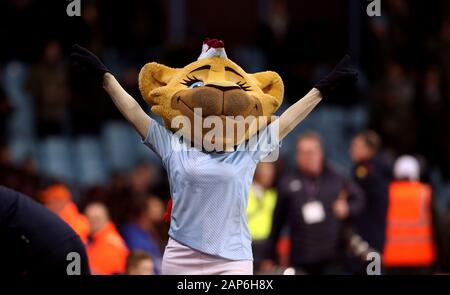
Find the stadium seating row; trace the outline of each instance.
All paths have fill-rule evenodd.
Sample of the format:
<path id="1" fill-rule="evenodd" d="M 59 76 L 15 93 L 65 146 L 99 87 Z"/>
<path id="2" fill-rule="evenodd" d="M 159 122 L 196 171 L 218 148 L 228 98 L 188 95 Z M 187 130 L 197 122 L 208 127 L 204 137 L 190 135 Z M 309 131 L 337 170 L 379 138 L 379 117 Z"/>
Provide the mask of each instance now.
<path id="1" fill-rule="evenodd" d="M 27 74 L 27 66 L 22 63 L 13 61 L 6 65 L 3 77 L 2 84 L 14 110 L 9 119 L 8 127 L 9 133 L 9 142 L 12 150 L 14 163 L 20 164 L 29 157 L 35 158 L 40 173 L 59 178 L 73 184 L 78 184 L 84 187 L 95 184 L 105 183 L 109 178 L 112 172 L 128 170 L 140 161 L 147 161 L 160 164 L 158 157 L 143 145 L 138 135 L 125 121 L 114 121 L 106 122 L 99 136 L 79 136 L 75 138 L 69 138 L 65 136 L 49 137 L 43 140 L 38 140 L 35 132 L 33 99 L 26 91 L 24 86 Z M 348 150 L 351 138 L 357 131 L 364 129 L 367 124 L 368 116 L 366 111 L 363 107 L 345 108 L 326 105 L 319 106 L 298 126 L 283 141 L 281 151 L 282 160 L 289 166 L 294 166 L 295 143 L 299 134 L 308 130 L 318 132 L 323 138 L 325 151 L 328 161 L 341 168 L 345 173 L 350 171 L 351 163 Z M 440 195 L 445 195 L 450 201 L 450 183 L 439 181 L 438 177 L 434 177 L 434 184 Z M 288 105 L 283 105 L 277 113 L 280 114 Z"/>

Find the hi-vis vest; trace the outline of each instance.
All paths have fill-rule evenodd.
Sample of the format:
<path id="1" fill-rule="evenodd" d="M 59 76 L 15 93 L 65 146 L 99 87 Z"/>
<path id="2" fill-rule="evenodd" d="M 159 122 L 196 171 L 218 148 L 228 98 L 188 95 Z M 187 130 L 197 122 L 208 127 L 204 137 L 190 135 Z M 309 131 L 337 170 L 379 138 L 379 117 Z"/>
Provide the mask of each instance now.
<path id="1" fill-rule="evenodd" d="M 268 238 L 270 234 L 272 226 L 272 222 L 273 214 L 275 208 L 276 202 L 276 193 L 274 189 L 265 190 L 262 197 L 258 198 L 254 195 L 253 187 L 249 191 L 248 207 L 247 211 L 248 221 L 249 228 L 251 236 L 253 240 L 262 240 Z"/>
<path id="2" fill-rule="evenodd" d="M 431 187 L 420 182 L 396 181 L 389 186 L 389 204 L 387 218 L 386 241 L 384 251 L 383 262 L 386 267 L 430 266 L 434 262 L 436 254 L 433 240 L 431 210 Z"/>

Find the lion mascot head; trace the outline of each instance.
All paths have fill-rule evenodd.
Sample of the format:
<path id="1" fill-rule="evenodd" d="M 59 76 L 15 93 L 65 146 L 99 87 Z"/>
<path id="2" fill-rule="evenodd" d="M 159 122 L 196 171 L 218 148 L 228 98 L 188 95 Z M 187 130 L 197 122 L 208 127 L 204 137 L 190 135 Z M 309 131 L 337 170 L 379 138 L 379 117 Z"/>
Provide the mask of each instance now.
<path id="1" fill-rule="evenodd" d="M 249 138 L 270 121 L 273 114 L 282 102 L 284 90 L 283 81 L 277 73 L 270 71 L 259 72 L 251 74 L 246 72 L 238 65 L 229 59 L 226 55 L 223 42 L 216 39 L 206 39 L 203 44 L 202 52 L 198 59 L 183 68 L 173 68 L 154 62 L 147 63 L 141 70 L 139 76 L 139 87 L 143 97 L 151 106 L 151 111 L 163 119 L 166 128 L 174 132 L 179 132 L 184 138 L 204 146 L 206 141 L 210 141 L 218 149 L 234 146 Z M 242 123 L 244 128 L 242 133 L 235 129 Z"/>

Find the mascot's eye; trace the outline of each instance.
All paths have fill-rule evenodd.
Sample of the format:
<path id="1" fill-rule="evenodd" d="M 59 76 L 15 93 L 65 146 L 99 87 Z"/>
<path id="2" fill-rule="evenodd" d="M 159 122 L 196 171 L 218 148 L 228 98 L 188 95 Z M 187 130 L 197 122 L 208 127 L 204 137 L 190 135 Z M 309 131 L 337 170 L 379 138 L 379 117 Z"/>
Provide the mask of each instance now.
<path id="1" fill-rule="evenodd" d="M 188 85 L 189 88 L 194 88 L 204 86 L 204 83 L 201 81 L 199 81 L 197 82 L 192 83 L 189 87 Z"/>
<path id="2" fill-rule="evenodd" d="M 251 90 L 249 85 L 245 82 L 242 82 L 240 81 L 236 83 L 241 89 L 245 91 L 249 91 Z"/>
<path id="3" fill-rule="evenodd" d="M 189 88 L 194 88 L 204 86 L 204 82 L 194 76 L 195 77 L 188 77 L 182 81 L 184 82 L 180 83 L 188 87 Z"/>

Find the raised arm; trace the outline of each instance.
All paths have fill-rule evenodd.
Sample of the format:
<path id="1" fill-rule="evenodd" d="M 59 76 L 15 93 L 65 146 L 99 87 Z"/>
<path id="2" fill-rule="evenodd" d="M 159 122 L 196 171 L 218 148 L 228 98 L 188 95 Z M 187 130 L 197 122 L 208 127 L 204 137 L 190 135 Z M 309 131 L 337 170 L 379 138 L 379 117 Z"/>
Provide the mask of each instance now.
<path id="1" fill-rule="evenodd" d="M 115 105 L 126 119 L 130 122 L 143 139 L 146 137 L 148 129 L 151 119 L 144 111 L 132 96 L 131 96 L 125 91 L 106 66 L 102 63 L 98 57 L 86 49 L 78 45 L 74 45 L 71 57 L 73 63 L 94 75 L 94 78 L 99 80 L 99 83 L 103 82 L 103 87 L 112 99 Z"/>
<path id="2" fill-rule="evenodd" d="M 142 138 L 146 138 L 151 119 L 140 106 L 133 97 L 128 94 L 121 86 L 112 74 L 108 73 L 105 73 L 103 79 L 103 86 L 106 91 L 110 96 L 116 106 L 125 118 L 130 122 L 140 135 Z"/>
<path id="3" fill-rule="evenodd" d="M 340 89 L 353 85 L 357 80 L 357 72 L 350 68 L 350 58 L 347 54 L 335 67 L 332 72 L 318 82 L 310 92 L 301 99 L 287 109 L 279 118 L 279 139 L 281 140 L 299 124 L 314 108 L 322 99 L 328 97 Z"/>
<path id="4" fill-rule="evenodd" d="M 291 106 L 284 112 L 282 114 L 279 119 L 279 139 L 281 140 L 295 128 L 314 108 L 322 99 L 321 93 L 317 88 L 313 88 L 310 92 L 301 99 Z"/>

